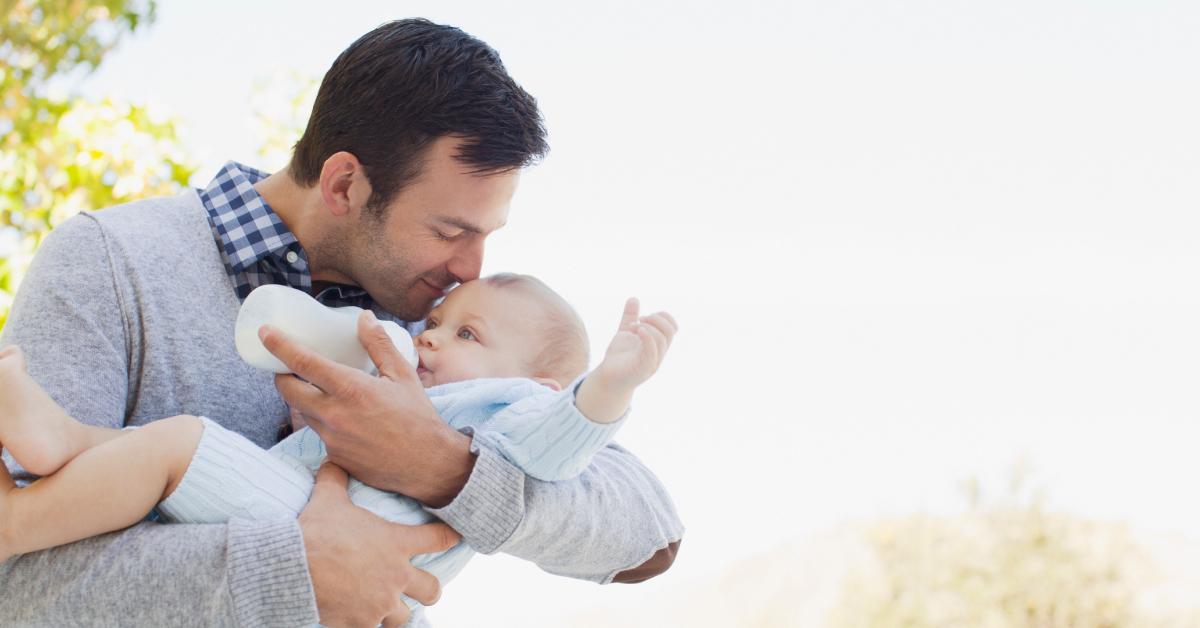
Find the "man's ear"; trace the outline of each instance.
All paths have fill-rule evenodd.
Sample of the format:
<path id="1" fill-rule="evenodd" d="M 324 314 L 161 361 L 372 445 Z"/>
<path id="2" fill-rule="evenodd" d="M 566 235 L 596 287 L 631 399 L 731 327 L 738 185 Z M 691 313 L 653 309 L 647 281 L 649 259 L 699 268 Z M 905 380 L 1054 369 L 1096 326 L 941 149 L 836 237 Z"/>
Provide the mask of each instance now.
<path id="1" fill-rule="evenodd" d="M 327 209 L 333 216 L 343 216 L 361 209 L 370 195 L 370 185 L 361 164 L 353 154 L 340 150 L 327 158 L 322 167 L 319 180 L 322 198 Z"/>
<path id="2" fill-rule="evenodd" d="M 538 383 L 549 387 L 555 391 L 562 391 L 562 386 L 556 380 L 549 378 L 536 377 L 532 379 Z"/>

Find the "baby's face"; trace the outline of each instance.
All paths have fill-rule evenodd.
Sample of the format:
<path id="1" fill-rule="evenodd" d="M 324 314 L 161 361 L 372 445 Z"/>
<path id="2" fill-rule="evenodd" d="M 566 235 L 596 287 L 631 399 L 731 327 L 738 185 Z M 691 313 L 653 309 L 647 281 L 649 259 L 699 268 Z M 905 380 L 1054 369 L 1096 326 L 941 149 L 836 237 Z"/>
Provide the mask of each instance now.
<path id="1" fill-rule="evenodd" d="M 537 329 L 538 309 L 531 299 L 520 291 L 509 288 L 497 288 L 477 279 L 462 285 L 451 292 L 428 316 L 426 329 L 414 340 L 420 361 L 417 371 L 424 387 L 484 377 L 530 377 L 530 365 L 537 344 L 534 340 Z"/>

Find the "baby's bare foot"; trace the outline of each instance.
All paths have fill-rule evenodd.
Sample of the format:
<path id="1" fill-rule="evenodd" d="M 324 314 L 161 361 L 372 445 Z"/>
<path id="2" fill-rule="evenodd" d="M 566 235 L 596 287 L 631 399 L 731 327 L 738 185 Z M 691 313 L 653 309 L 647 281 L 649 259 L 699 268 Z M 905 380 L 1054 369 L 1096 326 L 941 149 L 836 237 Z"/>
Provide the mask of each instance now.
<path id="1" fill-rule="evenodd" d="M 48 475 L 56 471 L 77 453 L 80 424 L 68 415 L 26 372 L 24 357 L 16 346 L 0 350 L 0 436 L 0 443 L 16 460 L 26 470 L 37 475 Z"/>

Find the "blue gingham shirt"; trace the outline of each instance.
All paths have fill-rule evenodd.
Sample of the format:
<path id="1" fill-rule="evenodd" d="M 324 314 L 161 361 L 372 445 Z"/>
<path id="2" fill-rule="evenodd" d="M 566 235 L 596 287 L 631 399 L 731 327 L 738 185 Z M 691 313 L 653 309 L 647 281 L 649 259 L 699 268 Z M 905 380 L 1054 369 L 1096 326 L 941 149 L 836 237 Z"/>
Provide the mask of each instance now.
<path id="1" fill-rule="evenodd" d="M 300 242 L 254 188 L 254 184 L 268 176 L 265 172 L 231 161 L 226 163 L 206 188 L 197 190 L 205 208 L 217 242 L 222 252 L 226 270 L 233 279 L 238 298 L 243 300 L 257 287 L 269 284 L 288 285 L 311 295 L 313 283 L 307 256 Z M 331 285 L 314 297 L 328 307 L 354 306 L 373 310 L 381 320 L 392 320 L 408 327 L 409 333 L 418 333 L 423 320 L 410 325 L 378 307 L 370 295 L 357 286 Z"/>

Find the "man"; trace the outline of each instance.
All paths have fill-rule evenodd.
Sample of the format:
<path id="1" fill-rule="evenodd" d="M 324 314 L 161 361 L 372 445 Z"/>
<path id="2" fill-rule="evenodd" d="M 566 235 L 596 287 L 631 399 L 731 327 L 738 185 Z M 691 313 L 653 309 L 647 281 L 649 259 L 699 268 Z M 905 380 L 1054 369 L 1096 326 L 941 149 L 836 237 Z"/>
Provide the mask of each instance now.
<path id="1" fill-rule="evenodd" d="M 17 344 L 24 348 L 30 372 L 70 414 L 103 426 L 134 426 L 183 412 L 203 414 L 265 447 L 273 443 L 289 412 L 269 376 L 244 365 L 234 351 L 233 323 L 240 301 L 256 286 L 275 282 L 310 291 L 327 305 L 358 305 L 407 322 L 418 321 L 453 284 L 478 277 L 486 236 L 504 224 L 520 170 L 547 149 L 535 101 L 511 80 L 493 49 L 456 29 L 414 19 L 384 24 L 341 54 L 324 78 L 308 127 L 287 170 L 270 176 L 230 162 L 205 189 L 74 217 L 47 238 L 20 289 L 0 345 Z M 411 555 L 445 548 L 458 537 L 441 524 L 411 528 L 390 524 L 348 503 L 344 475 L 327 466 L 300 521 L 236 521 L 216 526 L 140 524 L 123 532 L 19 557 L 0 565 L 0 623 L 7 625 L 308 625 L 397 625 L 409 618 L 400 593 L 430 604 L 440 595 L 437 581 L 408 564 Z M 289 376 L 278 381 L 326 441 L 330 459 L 369 484 L 416 497 L 481 553 L 502 551 L 534 561 L 546 571 L 601 582 L 635 582 L 662 572 L 671 564 L 682 530 L 669 499 L 652 474 L 625 450 L 611 445 L 576 482 L 544 483 L 526 477 L 488 446 L 441 423 L 415 381 L 361 376 L 325 390 L 301 387 Z M 321 362 L 277 335 L 266 344 L 301 371 Z"/>

